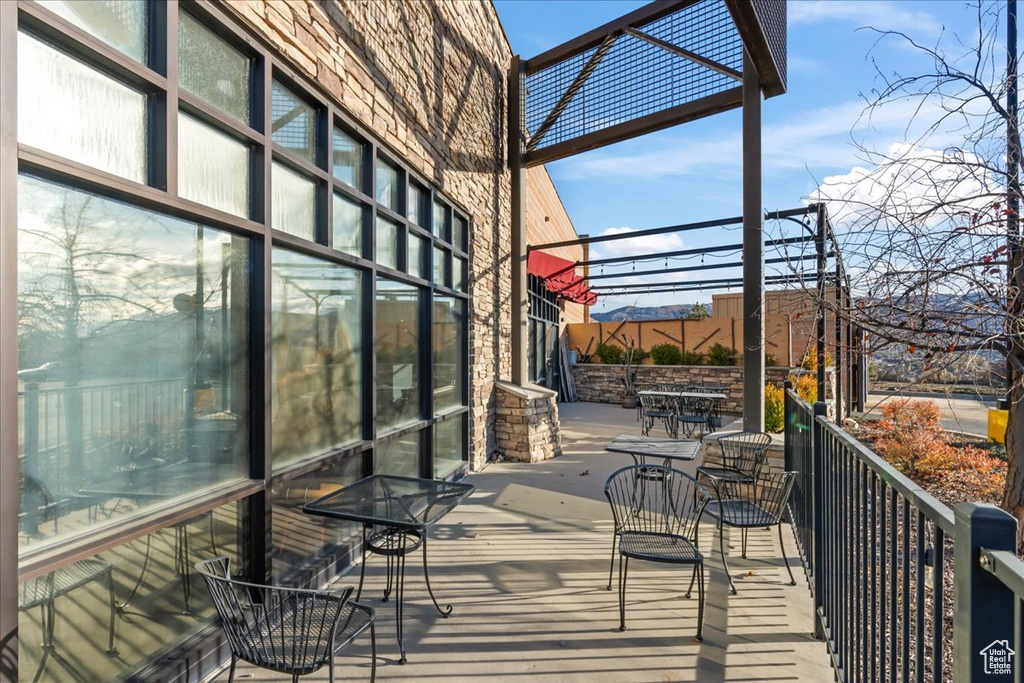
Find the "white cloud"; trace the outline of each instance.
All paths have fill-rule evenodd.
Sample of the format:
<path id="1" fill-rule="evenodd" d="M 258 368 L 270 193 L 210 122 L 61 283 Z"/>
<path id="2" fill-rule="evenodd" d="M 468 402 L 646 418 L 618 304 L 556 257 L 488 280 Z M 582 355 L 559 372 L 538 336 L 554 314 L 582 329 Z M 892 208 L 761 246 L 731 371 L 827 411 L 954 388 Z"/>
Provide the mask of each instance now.
<path id="1" fill-rule="evenodd" d="M 669 234 L 651 235 L 627 238 L 610 242 L 595 244 L 590 257 L 597 258 L 651 254 L 684 249 L 683 242 L 678 234 L 670 233 Z M 631 227 L 612 227 L 604 230 L 600 235 L 604 236 L 628 234 L 637 231 Z"/>
<path id="2" fill-rule="evenodd" d="M 788 19 L 795 26 L 837 21 L 853 23 L 859 26 L 870 26 L 885 30 L 908 31 L 934 36 L 941 32 L 943 26 L 930 14 L 920 10 L 916 3 L 909 5 L 881 0 L 801 0 L 788 3 Z"/>

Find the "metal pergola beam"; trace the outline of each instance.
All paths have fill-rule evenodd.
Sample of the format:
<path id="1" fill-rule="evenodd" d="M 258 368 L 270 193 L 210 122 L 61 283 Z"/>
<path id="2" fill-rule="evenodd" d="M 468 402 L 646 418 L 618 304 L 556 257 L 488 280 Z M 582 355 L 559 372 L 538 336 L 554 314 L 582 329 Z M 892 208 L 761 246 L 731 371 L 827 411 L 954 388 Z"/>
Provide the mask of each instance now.
<path id="1" fill-rule="evenodd" d="M 700 0 L 656 0 L 601 26 L 580 35 L 523 62 L 524 74 L 529 75 L 598 46 L 611 34 L 622 33 L 628 28 L 640 27 L 694 4 Z"/>
<path id="2" fill-rule="evenodd" d="M 764 240 L 761 153 L 761 85 L 757 70 L 749 53 L 745 48 L 743 62 L 742 107 L 743 211 L 743 375 L 743 430 L 763 432 L 765 411 L 763 388 L 765 384 L 765 356 L 763 349 L 765 342 L 764 299 L 764 247 L 768 245 Z"/>
<path id="3" fill-rule="evenodd" d="M 678 273 L 741 267 L 742 261 L 734 262 L 705 264 L 672 268 L 624 273 L 603 273 L 595 275 L 588 275 L 585 279 L 589 281 L 600 279 L 605 279 L 625 277 L 638 277 L 650 275 L 660 275 Z M 781 257 L 765 260 L 765 264 L 779 264 L 816 259 L 816 254 L 802 254 L 791 257 Z"/>
<path id="4" fill-rule="evenodd" d="M 684 224 L 647 229 L 632 232 L 598 236 L 586 236 L 571 240 L 528 246 L 530 251 L 599 243 L 624 239 L 703 229 L 741 223 L 743 217 L 731 217 L 733 218 L 720 219 Z"/>
<path id="5" fill-rule="evenodd" d="M 601 265 L 634 261 L 654 260 L 659 259 L 733 251 L 742 251 L 745 245 L 741 243 L 683 250 L 650 254 L 642 254 L 583 261 L 577 261 L 573 267 Z M 809 242 L 813 238 L 808 237 L 793 237 L 767 240 L 763 242 L 763 247 L 770 247 Z"/>
<path id="6" fill-rule="evenodd" d="M 638 289 L 657 287 L 694 286 L 714 284 L 735 285 L 743 285 L 743 280 L 741 276 L 736 278 L 723 278 L 701 281 L 688 281 L 641 283 L 628 283 L 592 286 L 591 289 L 596 291 Z M 765 283 L 777 284 L 788 282 L 803 282 L 807 280 L 816 280 L 817 273 L 801 273 L 765 277 Z M 611 296 L 611 291 L 606 294 Z"/>
<path id="7" fill-rule="evenodd" d="M 742 73 L 736 70 L 657 37 L 632 28 L 626 28 L 625 33 L 656 46 L 692 62 L 738 81 L 742 81 Z"/>

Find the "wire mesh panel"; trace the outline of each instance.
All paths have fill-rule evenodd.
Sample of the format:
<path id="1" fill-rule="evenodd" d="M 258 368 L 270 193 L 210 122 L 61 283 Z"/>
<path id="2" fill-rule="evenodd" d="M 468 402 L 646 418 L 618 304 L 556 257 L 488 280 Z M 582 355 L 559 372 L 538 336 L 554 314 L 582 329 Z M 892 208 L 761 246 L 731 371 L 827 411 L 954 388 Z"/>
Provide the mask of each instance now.
<path id="1" fill-rule="evenodd" d="M 735 78 L 632 34 L 610 34 L 601 44 L 527 75 L 525 81 L 525 121 L 532 149 L 541 149 L 616 125 L 625 123 L 737 87 Z M 723 0 L 702 0 L 636 28 L 646 35 L 693 53 L 735 72 L 742 70 L 743 44 Z"/>
<path id="2" fill-rule="evenodd" d="M 787 17 L 785 0 L 755 0 L 752 5 L 766 39 L 784 88 L 787 83 Z"/>

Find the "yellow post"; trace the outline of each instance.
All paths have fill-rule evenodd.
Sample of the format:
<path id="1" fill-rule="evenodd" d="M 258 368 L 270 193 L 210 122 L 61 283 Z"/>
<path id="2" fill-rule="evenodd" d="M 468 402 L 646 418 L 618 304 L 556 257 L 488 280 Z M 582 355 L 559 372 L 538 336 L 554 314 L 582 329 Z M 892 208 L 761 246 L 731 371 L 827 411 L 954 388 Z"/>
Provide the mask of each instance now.
<path id="1" fill-rule="evenodd" d="M 987 435 L 989 439 L 1001 444 L 1005 443 L 1005 437 L 1008 421 L 1008 410 L 1003 410 L 996 408 L 988 408 L 988 419 L 987 423 L 988 431 Z"/>

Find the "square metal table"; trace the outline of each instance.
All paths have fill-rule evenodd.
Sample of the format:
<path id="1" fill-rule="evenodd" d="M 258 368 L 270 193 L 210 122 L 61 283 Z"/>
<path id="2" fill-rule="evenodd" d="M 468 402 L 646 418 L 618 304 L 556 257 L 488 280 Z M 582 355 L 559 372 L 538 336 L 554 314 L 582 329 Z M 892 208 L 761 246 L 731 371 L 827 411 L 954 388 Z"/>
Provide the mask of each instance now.
<path id="1" fill-rule="evenodd" d="M 422 545 L 425 582 L 434 606 L 445 619 L 454 611 L 450 604 L 442 608 L 434 596 L 429 579 L 427 556 L 428 530 L 474 490 L 471 484 L 377 474 L 363 479 L 349 486 L 322 497 L 303 506 L 304 513 L 362 523 L 362 559 L 359 583 L 355 599 L 359 600 L 364 582 L 367 551 L 387 557 L 388 578 L 383 600 L 387 602 L 393 588 L 395 592 L 397 638 L 401 653 L 400 664 L 407 662 L 403 639 L 403 606 L 405 557 Z"/>
<path id="2" fill-rule="evenodd" d="M 645 465 L 648 457 L 653 459 L 662 460 L 667 467 L 673 461 L 694 461 L 700 448 L 700 441 L 685 439 L 684 440 L 623 434 L 617 437 L 605 447 L 605 451 L 629 454 L 637 465 Z"/>

